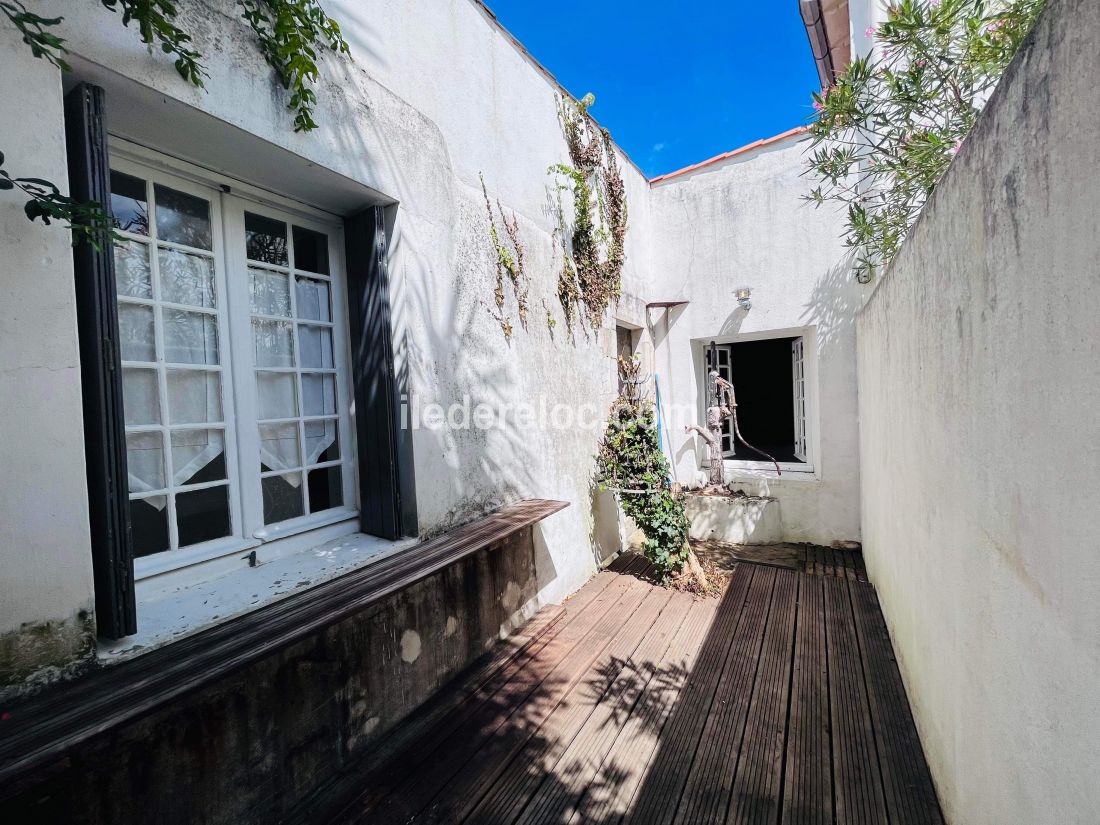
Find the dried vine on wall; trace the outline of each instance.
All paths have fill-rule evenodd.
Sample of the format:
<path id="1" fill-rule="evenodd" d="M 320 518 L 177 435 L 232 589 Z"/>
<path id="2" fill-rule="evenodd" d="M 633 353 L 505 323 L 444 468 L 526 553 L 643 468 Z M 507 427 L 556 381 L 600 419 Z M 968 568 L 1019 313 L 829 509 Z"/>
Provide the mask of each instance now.
<path id="1" fill-rule="evenodd" d="M 498 199 L 495 212 L 482 175 L 481 178 L 482 189 L 489 220 L 489 232 L 496 257 L 496 283 L 494 294 L 496 309 L 493 314 L 500 324 L 506 338 L 512 338 L 513 327 L 505 312 L 505 277 L 511 284 L 516 300 L 518 317 L 521 325 L 526 329 L 527 325 L 529 281 L 525 268 L 525 248 L 520 237 L 518 219 L 514 212 L 509 220 Z M 497 213 L 503 226 L 507 244 L 502 240 L 497 225 Z"/>
<path id="2" fill-rule="evenodd" d="M 570 331 L 578 319 L 592 328 L 598 328 L 610 303 L 620 295 L 622 271 L 625 263 L 625 236 L 627 228 L 627 207 L 624 185 L 609 132 L 597 125 L 587 111 L 595 101 L 593 95 L 589 94 L 579 101 L 562 98 L 559 113 L 571 163 L 552 164 L 548 173 L 557 177 L 559 230 L 563 254 L 563 261 L 558 284 L 558 294 Z M 560 198 L 561 191 L 570 191 L 573 197 L 573 226 L 567 228 Z"/>

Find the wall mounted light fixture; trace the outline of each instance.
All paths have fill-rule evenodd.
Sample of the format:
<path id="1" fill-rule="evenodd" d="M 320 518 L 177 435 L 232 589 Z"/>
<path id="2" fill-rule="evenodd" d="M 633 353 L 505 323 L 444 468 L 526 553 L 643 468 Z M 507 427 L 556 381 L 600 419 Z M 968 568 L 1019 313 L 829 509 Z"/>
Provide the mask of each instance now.
<path id="1" fill-rule="evenodd" d="M 742 287 L 735 290 L 735 297 L 741 308 L 747 311 L 752 308 L 751 293 L 751 288 L 747 287 Z"/>

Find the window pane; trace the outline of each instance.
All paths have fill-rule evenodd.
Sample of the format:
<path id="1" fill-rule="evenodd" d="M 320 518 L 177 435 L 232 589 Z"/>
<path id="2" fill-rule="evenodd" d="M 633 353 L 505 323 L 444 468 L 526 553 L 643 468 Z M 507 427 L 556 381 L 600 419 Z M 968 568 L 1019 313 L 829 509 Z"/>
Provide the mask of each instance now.
<path id="1" fill-rule="evenodd" d="M 215 365 L 219 363 L 216 321 L 214 316 L 203 313 L 194 313 L 176 309 L 164 308 L 161 313 L 164 328 L 165 360 L 170 363 L 208 364 Z"/>
<path id="2" fill-rule="evenodd" d="M 177 494 L 175 498 L 179 546 L 183 547 L 218 538 L 228 536 L 231 529 L 230 525 L 228 489 L 225 485 Z"/>
<path id="3" fill-rule="evenodd" d="M 281 424 L 263 424 L 259 425 L 260 443 L 260 471 L 292 469 L 300 466 L 299 441 L 298 425 L 294 423 L 283 423 Z"/>
<path id="4" fill-rule="evenodd" d="M 328 250 L 328 238 L 324 234 L 300 227 L 294 225 L 293 230 L 295 268 L 323 274 L 329 274 Z"/>
<path id="5" fill-rule="evenodd" d="M 212 249 L 211 238 L 210 206 L 208 201 L 155 183 L 156 215 L 157 234 L 159 239 L 207 250 Z"/>
<path id="6" fill-rule="evenodd" d="M 308 471 L 308 492 L 310 509 L 311 513 L 341 506 L 343 502 L 341 470 L 339 466 L 325 468 Z"/>
<path id="7" fill-rule="evenodd" d="M 306 464 L 314 464 L 339 459 L 339 453 L 337 439 L 337 422 L 332 420 L 324 421 L 308 421 L 304 422 L 306 450 Z"/>
<path id="8" fill-rule="evenodd" d="M 119 303 L 118 310 L 121 360 L 155 362 L 155 346 L 153 310 L 150 306 L 125 303 Z"/>
<path id="9" fill-rule="evenodd" d="M 335 414 L 336 410 L 335 395 L 335 381 L 333 375 L 302 374 L 303 415 L 307 416 L 328 415 Z"/>
<path id="10" fill-rule="evenodd" d="M 300 472 L 285 475 L 268 477 L 261 480 L 263 498 L 264 524 L 271 524 L 303 515 L 304 509 L 302 494 L 302 480 Z"/>
<path id="11" fill-rule="evenodd" d="M 127 466 L 129 482 L 129 492 L 134 493 L 143 493 L 164 488 L 164 461 L 162 433 L 158 432 L 126 433 L 127 449 Z"/>
<path id="12" fill-rule="evenodd" d="M 291 307 L 288 276 L 283 273 L 249 267 L 249 273 L 250 281 L 251 311 L 256 314 L 271 315 L 287 317 L 291 316 Z"/>
<path id="13" fill-rule="evenodd" d="M 288 265 L 287 250 L 287 226 L 284 222 L 245 212 L 246 243 L 247 257 L 251 260 L 284 266 Z"/>
<path id="14" fill-rule="evenodd" d="M 119 296 L 152 299 L 151 271 L 149 260 L 149 250 L 146 244 L 133 241 L 122 241 L 114 244 L 113 252 L 116 271 L 116 288 Z"/>
<path id="15" fill-rule="evenodd" d="M 115 227 L 123 231 L 144 235 L 148 235 L 149 226 L 146 184 L 144 180 L 112 170 L 110 174 L 111 201 L 110 205 Z"/>
<path id="16" fill-rule="evenodd" d="M 331 321 L 329 284 L 322 281 L 296 276 L 295 280 L 296 296 L 296 311 L 299 318 L 308 320 Z"/>
<path id="17" fill-rule="evenodd" d="M 211 308 L 215 307 L 215 298 L 213 261 L 209 258 L 172 249 L 160 248 L 158 252 L 161 300 L 169 302 Z"/>
<path id="18" fill-rule="evenodd" d="M 252 323 L 255 367 L 290 367 L 294 365 L 292 334 L 291 323 L 253 319 Z"/>
<path id="19" fill-rule="evenodd" d="M 299 325 L 299 359 L 301 367 L 310 368 L 333 368 L 332 337 L 331 329 L 326 327 L 318 327 L 307 325 Z"/>
<path id="20" fill-rule="evenodd" d="M 162 495 L 140 499 L 130 500 L 131 525 L 135 556 L 141 557 L 169 550 L 169 537 L 167 497 Z"/>
<path id="21" fill-rule="evenodd" d="M 295 388 L 296 382 L 294 373 L 280 373 L 256 372 L 259 412 L 259 419 L 291 418 L 297 416 L 296 392 Z"/>
<path id="22" fill-rule="evenodd" d="M 135 426 L 161 423 L 157 377 L 157 371 L 150 369 L 123 368 L 123 387 L 125 418 L 126 425 Z"/>
<path id="23" fill-rule="evenodd" d="M 183 430 L 174 431 L 170 434 L 173 471 L 173 483 L 177 485 L 194 484 L 226 479 L 224 432 L 217 430 Z"/>
<path id="24" fill-rule="evenodd" d="M 221 375 L 217 373 L 200 370 L 166 370 L 169 422 L 173 424 L 214 423 L 222 421 L 221 393 Z"/>

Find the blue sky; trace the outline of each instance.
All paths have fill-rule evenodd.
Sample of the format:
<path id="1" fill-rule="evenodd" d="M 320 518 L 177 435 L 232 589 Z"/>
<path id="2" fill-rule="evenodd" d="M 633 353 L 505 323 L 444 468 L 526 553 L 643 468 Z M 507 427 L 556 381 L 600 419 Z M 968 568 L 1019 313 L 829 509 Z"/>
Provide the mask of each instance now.
<path id="1" fill-rule="evenodd" d="M 485 0 L 500 20 L 569 91 L 579 97 L 590 91 L 597 96 L 593 114 L 649 177 L 659 175 L 806 123 L 812 111 L 810 93 L 818 88 L 817 75 L 796 0 L 703 0 L 679 3 L 653 0 Z"/>

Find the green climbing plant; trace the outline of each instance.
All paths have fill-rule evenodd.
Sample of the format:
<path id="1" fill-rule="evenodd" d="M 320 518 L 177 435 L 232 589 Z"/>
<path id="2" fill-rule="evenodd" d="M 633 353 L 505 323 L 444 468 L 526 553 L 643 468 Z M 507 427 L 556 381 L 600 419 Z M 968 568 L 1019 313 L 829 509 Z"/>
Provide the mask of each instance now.
<path id="1" fill-rule="evenodd" d="M 505 292 L 505 279 L 511 284 L 515 296 L 518 317 L 522 326 L 527 329 L 528 299 L 530 285 L 525 266 L 526 249 L 520 236 L 518 217 L 513 213 L 510 219 L 497 199 L 495 212 L 482 174 L 480 179 L 489 222 L 489 236 L 495 253 L 496 279 L 494 294 L 495 311 L 494 316 L 500 324 L 506 338 L 512 338 L 513 327 L 505 312 L 506 297 Z M 503 240 L 497 226 L 498 214 L 507 242 Z"/>
<path id="2" fill-rule="evenodd" d="M 887 21 L 867 32 L 877 43 L 879 55 L 854 59 L 830 87 L 812 97 L 817 116 L 809 126 L 807 171 L 820 182 L 807 197 L 817 205 L 836 201 L 847 208 L 846 244 L 855 251 L 856 277 L 865 282 L 892 259 L 955 155 L 962 150 L 984 104 L 1043 9 L 1045 0 L 903 0 L 887 5 Z"/>
<path id="3" fill-rule="evenodd" d="M 628 223 L 628 211 L 624 185 L 610 133 L 597 125 L 588 112 L 595 99 L 589 94 L 578 101 L 562 97 L 559 107 L 559 116 L 571 162 L 552 164 L 548 173 L 555 178 L 558 197 L 558 229 L 563 261 L 559 272 L 558 297 L 564 311 L 567 325 L 571 330 L 579 319 L 593 328 L 598 327 L 610 303 L 620 295 L 622 270 L 625 264 L 625 239 Z M 562 193 L 571 193 L 573 206 L 573 226 L 567 226 L 561 197 Z"/>
<path id="4" fill-rule="evenodd" d="M 294 130 L 304 132 L 318 128 L 313 116 L 316 99 L 314 88 L 320 78 L 319 58 L 326 51 L 345 55 L 351 53 L 338 24 L 326 15 L 318 0 L 236 0 L 242 16 L 253 31 L 263 57 L 289 95 L 286 106 L 294 113 Z M 104 8 L 119 15 L 124 27 L 134 25 L 143 43 L 171 57 L 177 72 L 186 83 L 203 88 L 208 75 L 202 61 L 203 56 L 193 48 L 191 36 L 176 22 L 180 12 L 176 0 L 98 0 Z M 28 198 L 24 210 L 30 220 L 61 221 L 73 231 L 74 243 L 86 239 L 98 245 L 111 237 L 112 223 L 104 206 L 94 202 L 80 203 L 62 194 L 57 186 L 48 180 L 14 176 L 0 170 L 0 190 L 17 190 Z M 27 9 L 22 0 L 0 0 L 0 12 L 17 30 L 33 55 L 65 72 L 72 71 L 65 57 L 68 53 L 66 42 L 57 32 L 64 20 L 63 16 L 42 16 Z"/>
<path id="5" fill-rule="evenodd" d="M 692 552 L 688 543 L 689 523 L 681 496 L 673 490 L 669 480 L 670 470 L 668 461 L 659 443 L 654 405 L 640 397 L 637 359 L 619 358 L 624 390 L 611 407 L 604 435 L 599 445 L 596 460 L 596 482 L 602 489 L 614 491 L 625 515 L 631 517 L 645 535 L 644 554 L 666 581 L 683 574 L 691 559 Z"/>

